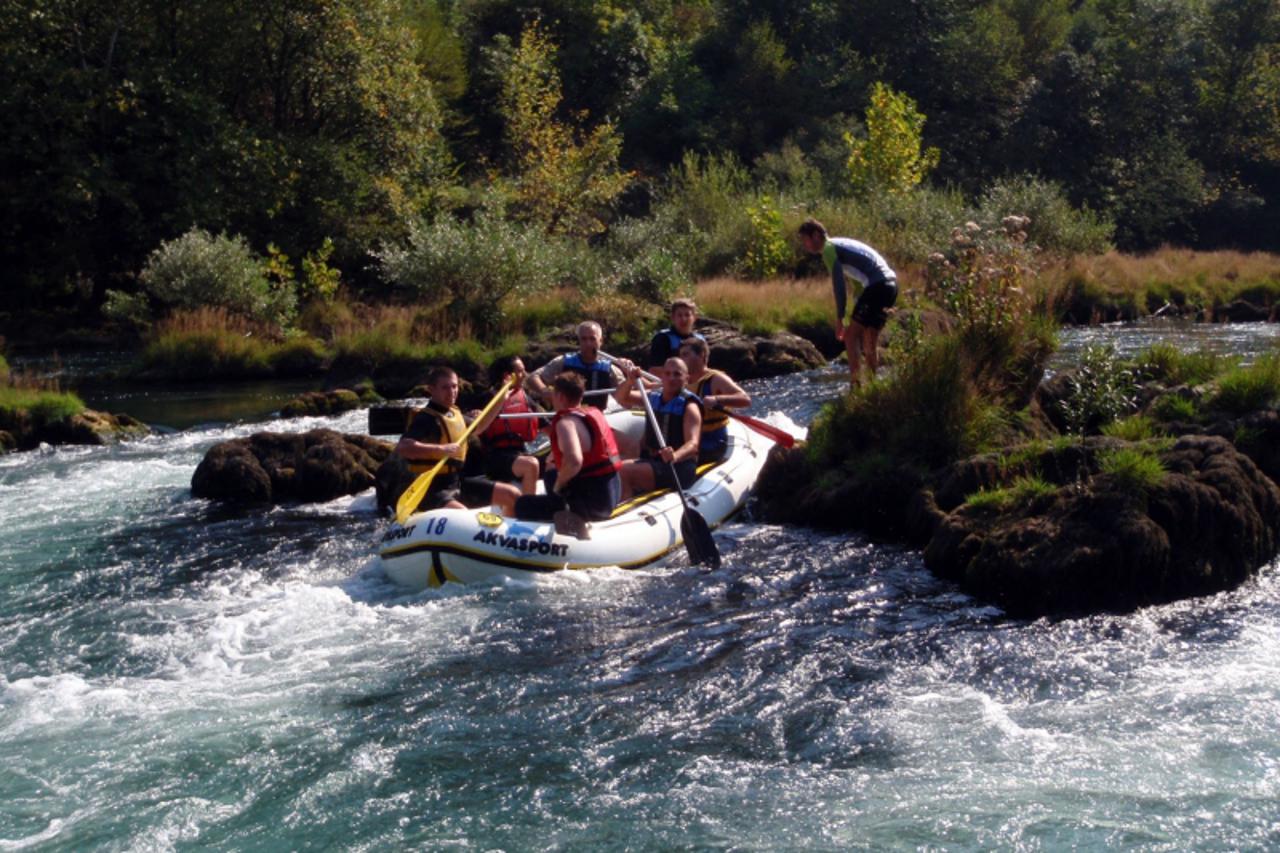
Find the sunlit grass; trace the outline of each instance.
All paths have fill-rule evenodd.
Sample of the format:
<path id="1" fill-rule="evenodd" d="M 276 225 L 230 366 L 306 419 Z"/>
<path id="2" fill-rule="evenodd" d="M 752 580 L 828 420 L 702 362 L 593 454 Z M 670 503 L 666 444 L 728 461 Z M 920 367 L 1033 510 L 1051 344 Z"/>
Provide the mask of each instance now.
<path id="1" fill-rule="evenodd" d="M 1008 486 L 982 490 L 967 497 L 964 505 L 973 509 L 1003 512 L 1018 506 L 1027 506 L 1040 499 L 1055 495 L 1059 488 L 1038 476 L 1019 476 Z"/>
<path id="2" fill-rule="evenodd" d="M 1249 365 L 1231 370 L 1219 378 L 1219 387 L 1209 405 L 1236 414 L 1242 414 L 1276 405 L 1280 400 L 1280 352 L 1273 352 Z"/>
<path id="3" fill-rule="evenodd" d="M 1147 494 L 1159 487 L 1167 475 L 1167 469 L 1152 448 L 1136 445 L 1132 445 L 1113 450 L 1105 451 L 1099 455 L 1099 469 L 1102 474 L 1110 477 L 1122 491 L 1133 494 Z"/>

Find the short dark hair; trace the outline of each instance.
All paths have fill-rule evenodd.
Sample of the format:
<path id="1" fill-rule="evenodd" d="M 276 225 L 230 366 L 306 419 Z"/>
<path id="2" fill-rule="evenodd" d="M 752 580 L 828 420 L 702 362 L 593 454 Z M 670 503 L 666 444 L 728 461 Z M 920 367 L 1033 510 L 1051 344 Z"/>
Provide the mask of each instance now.
<path id="1" fill-rule="evenodd" d="M 490 384 L 495 387 L 502 383 L 503 377 L 510 373 L 514 372 L 514 365 L 516 361 L 524 361 L 519 355 L 507 355 L 499 358 L 492 363 L 489 369 L 489 376 Z"/>
<path id="2" fill-rule="evenodd" d="M 811 236 L 819 234 L 825 238 L 827 237 L 827 232 L 825 226 L 819 221 L 814 218 L 807 218 L 798 228 L 798 233 L 805 236 Z"/>
<path id="3" fill-rule="evenodd" d="M 708 357 L 709 352 L 709 348 L 705 340 L 695 337 L 690 337 L 682 341 L 678 349 L 682 350 L 688 348 L 705 361 Z"/>
<path id="4" fill-rule="evenodd" d="M 450 375 L 456 376 L 456 371 L 446 365 L 437 365 L 429 370 L 426 377 L 426 383 L 429 387 L 435 385 L 443 378 Z"/>
<path id="5" fill-rule="evenodd" d="M 585 392 L 585 381 L 578 373 L 570 371 L 561 371 L 553 381 L 552 386 L 554 390 L 564 395 L 571 405 L 576 405 L 581 402 Z"/>
<path id="6" fill-rule="evenodd" d="M 670 306 L 669 313 L 674 313 L 677 308 L 687 308 L 691 310 L 696 314 L 698 310 L 696 303 L 692 298 L 681 298 L 673 301 Z"/>

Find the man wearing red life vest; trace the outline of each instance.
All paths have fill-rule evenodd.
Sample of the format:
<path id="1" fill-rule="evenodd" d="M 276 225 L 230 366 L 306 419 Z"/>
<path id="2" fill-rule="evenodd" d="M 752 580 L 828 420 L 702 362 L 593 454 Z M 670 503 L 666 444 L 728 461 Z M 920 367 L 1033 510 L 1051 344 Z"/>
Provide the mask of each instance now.
<path id="1" fill-rule="evenodd" d="M 544 477 L 547 495 L 520 497 L 514 506 L 517 518 L 533 520 L 555 520 L 558 531 L 589 539 L 586 520 L 599 520 L 608 518 L 619 501 L 621 485 L 618 473 L 621 463 L 613 433 L 599 408 L 582 406 L 585 384 L 578 374 L 566 372 L 556 377 L 552 385 L 556 413 L 550 427 L 552 461 Z"/>

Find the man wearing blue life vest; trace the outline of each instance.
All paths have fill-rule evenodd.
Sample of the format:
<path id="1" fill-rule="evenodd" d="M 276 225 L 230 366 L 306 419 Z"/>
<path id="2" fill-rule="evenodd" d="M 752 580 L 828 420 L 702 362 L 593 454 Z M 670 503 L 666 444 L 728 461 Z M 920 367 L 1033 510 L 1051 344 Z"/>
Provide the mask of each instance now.
<path id="1" fill-rule="evenodd" d="M 802 244 L 809 253 L 821 256 L 831 276 L 836 308 L 836 338 L 845 342 L 852 385 L 858 385 L 860 360 L 865 357 L 873 378 L 878 368 L 878 337 L 887 320 L 887 311 L 896 303 L 897 293 L 896 273 L 879 253 L 866 244 L 847 238 L 830 238 L 821 222 L 811 218 L 800 225 L 798 230 Z M 847 288 L 852 288 L 857 298 L 848 328 L 844 324 Z"/>
<path id="2" fill-rule="evenodd" d="M 677 299 L 671 304 L 670 314 L 671 326 L 656 333 L 651 342 L 648 364 L 656 372 L 665 364 L 668 358 L 678 356 L 680 345 L 691 338 L 706 341 L 702 335 L 694 331 L 697 315 L 697 304 L 691 299 Z"/>
<path id="3" fill-rule="evenodd" d="M 681 345 L 679 355 L 689 368 L 688 387 L 702 400 L 702 420 L 698 459 L 700 463 L 722 461 L 728 448 L 727 408 L 744 408 L 751 405 L 751 397 L 725 373 L 708 367 L 709 348 L 705 341 L 691 337 Z"/>
<path id="4" fill-rule="evenodd" d="M 430 470 L 442 458 L 448 460 L 433 479 L 417 510 L 476 507 L 498 504 L 506 515 L 511 515 L 515 503 L 490 479 L 481 476 L 463 477 L 462 472 L 468 452 L 468 442 L 461 440 L 468 423 L 456 405 L 459 389 L 457 373 L 447 367 L 435 367 L 428 373 L 427 383 L 430 399 L 427 407 L 416 412 L 395 448 L 395 453 L 404 459 L 411 473 L 417 475 Z M 485 429 L 500 411 L 495 407 L 477 427 L 477 432 Z"/>
<path id="5" fill-rule="evenodd" d="M 672 475 L 673 468 L 681 486 L 688 487 L 695 480 L 702 421 L 700 405 L 684 392 L 689 374 L 687 364 L 677 356 L 667 360 L 661 371 L 662 385 L 659 390 L 645 391 L 640 382 L 643 371 L 633 365 L 618 393 L 619 402 L 631 406 L 644 405 L 641 395 L 647 393 L 662 434 L 661 440 L 654 434 L 651 426 L 646 425 L 640 457 L 623 463 L 621 471 L 622 485 L 622 499 L 656 489 L 675 488 L 676 482 Z"/>
<path id="6" fill-rule="evenodd" d="M 609 395 L 588 392 L 617 388 L 625 379 L 625 369 L 630 363 L 623 360 L 613 361 L 598 354 L 604 342 L 602 327 L 594 321 L 584 321 L 577 326 L 578 352 L 557 356 L 525 380 L 525 389 L 549 406 L 554 404 L 551 386 L 557 376 L 564 371 L 570 371 L 582 376 L 587 393 L 583 403 L 602 409 L 607 408 Z"/>

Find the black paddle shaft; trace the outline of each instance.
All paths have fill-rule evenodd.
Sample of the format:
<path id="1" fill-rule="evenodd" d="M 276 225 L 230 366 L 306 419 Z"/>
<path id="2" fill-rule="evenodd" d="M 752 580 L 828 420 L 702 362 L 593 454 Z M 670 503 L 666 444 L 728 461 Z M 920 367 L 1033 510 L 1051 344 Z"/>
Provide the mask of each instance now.
<path id="1" fill-rule="evenodd" d="M 680 498 L 683 508 L 681 531 L 691 563 L 706 565 L 713 569 L 718 569 L 720 565 L 720 556 L 705 518 L 690 505 L 684 493 L 673 461 L 669 463 L 676 490 Z M 663 433 L 659 426 L 647 392 L 642 388 L 640 392 L 648 421 L 662 447 L 667 447 Z"/>

